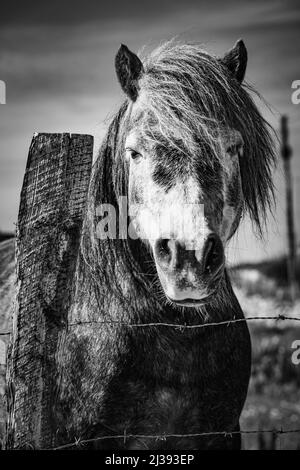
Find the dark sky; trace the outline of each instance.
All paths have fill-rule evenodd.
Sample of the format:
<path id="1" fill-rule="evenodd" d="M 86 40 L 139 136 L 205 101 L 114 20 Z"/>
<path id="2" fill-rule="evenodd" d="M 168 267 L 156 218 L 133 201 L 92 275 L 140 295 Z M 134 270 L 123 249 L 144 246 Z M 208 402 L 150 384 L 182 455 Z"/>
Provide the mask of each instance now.
<path id="1" fill-rule="evenodd" d="M 287 113 L 290 118 L 292 144 L 295 152 L 293 167 L 296 200 L 300 198 L 300 105 L 291 105 L 291 82 L 300 78 L 300 4 L 298 0 L 287 0 L 245 1 L 241 0 L 137 1 L 62 1 L 54 0 L 50 2 L 26 1 L 14 1 L 2 2 L 0 21 L 0 79 L 7 83 L 7 104 L 0 107 L 0 229 L 13 229 L 13 224 L 16 220 L 19 196 L 29 145 L 33 132 L 70 132 L 93 133 L 98 145 L 109 121 L 109 117 L 116 111 L 122 99 L 114 70 L 114 56 L 120 44 L 125 42 L 132 50 L 150 49 L 166 39 L 176 36 L 184 40 L 198 41 L 208 50 L 221 55 L 242 36 L 248 49 L 249 57 L 246 79 L 258 89 L 272 107 L 272 112 L 265 107 L 260 109 L 276 128 L 280 113 Z M 280 165 L 275 178 L 277 186 L 278 201 L 275 221 L 269 221 L 268 243 L 259 243 L 251 236 L 248 222 L 232 245 L 230 255 L 232 260 L 246 259 L 253 255 L 257 258 L 278 254 L 284 250 L 285 231 L 284 216 L 284 185 Z M 300 205 L 296 202 L 296 217 L 300 219 Z"/>

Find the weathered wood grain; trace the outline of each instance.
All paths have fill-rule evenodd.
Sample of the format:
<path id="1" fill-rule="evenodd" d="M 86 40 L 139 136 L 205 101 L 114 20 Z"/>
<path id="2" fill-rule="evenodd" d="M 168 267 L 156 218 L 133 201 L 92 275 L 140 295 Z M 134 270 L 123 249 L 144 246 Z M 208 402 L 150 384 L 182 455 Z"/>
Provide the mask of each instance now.
<path id="1" fill-rule="evenodd" d="M 7 395 L 8 417 L 6 448 L 48 448 L 54 442 L 56 429 L 53 411 L 55 398 L 56 366 L 56 354 L 59 335 L 66 327 L 68 307 L 72 296 L 74 275 L 81 229 L 92 165 L 93 145 L 93 137 L 85 135 L 52 134 L 35 134 L 31 143 L 21 195 L 17 227 L 16 250 L 16 274 L 17 290 L 14 313 L 12 341 L 9 354 L 7 375 L 8 391 Z"/>

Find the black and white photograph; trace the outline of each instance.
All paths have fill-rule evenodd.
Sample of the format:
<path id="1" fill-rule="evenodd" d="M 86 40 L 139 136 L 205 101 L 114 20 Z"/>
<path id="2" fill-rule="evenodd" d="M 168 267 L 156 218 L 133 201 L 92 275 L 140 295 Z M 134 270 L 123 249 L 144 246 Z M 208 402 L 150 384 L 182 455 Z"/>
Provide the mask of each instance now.
<path id="1" fill-rule="evenodd" d="M 59 1 L 11 0 L 0 5 L 0 449 L 7 455 L 14 451 L 88 451 L 100 451 L 103 465 L 124 467 L 199 466 L 199 451 L 300 450 L 300 3 L 296 0 L 226 0 Z"/>

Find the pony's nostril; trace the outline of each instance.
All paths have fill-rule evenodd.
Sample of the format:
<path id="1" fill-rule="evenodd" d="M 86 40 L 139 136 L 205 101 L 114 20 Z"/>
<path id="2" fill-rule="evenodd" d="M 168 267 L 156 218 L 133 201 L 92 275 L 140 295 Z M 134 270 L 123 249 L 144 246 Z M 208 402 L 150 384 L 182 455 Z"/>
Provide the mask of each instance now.
<path id="1" fill-rule="evenodd" d="M 224 252 L 222 243 L 219 237 L 215 234 L 211 234 L 208 238 L 205 245 L 204 249 L 203 262 L 203 269 L 204 273 L 209 275 L 214 274 L 223 263 L 224 259 Z"/>
<path id="2" fill-rule="evenodd" d="M 165 239 L 161 238 L 162 239 L 157 240 L 155 246 L 155 253 L 157 258 L 160 262 L 169 263 L 171 259 L 171 250 L 169 246 L 169 239 Z"/>

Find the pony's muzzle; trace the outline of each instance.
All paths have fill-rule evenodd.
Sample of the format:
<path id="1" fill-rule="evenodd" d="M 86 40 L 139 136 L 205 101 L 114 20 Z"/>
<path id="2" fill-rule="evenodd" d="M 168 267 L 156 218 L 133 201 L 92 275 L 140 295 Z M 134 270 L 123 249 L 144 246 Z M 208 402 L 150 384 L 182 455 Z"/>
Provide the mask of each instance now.
<path id="1" fill-rule="evenodd" d="M 190 249 L 190 246 L 181 240 L 160 238 L 155 242 L 154 249 L 154 254 L 159 270 L 163 275 L 164 279 L 163 286 L 165 290 L 174 292 L 171 298 L 175 297 L 181 300 L 184 298 L 185 293 L 192 293 L 192 298 L 197 298 L 197 290 L 201 297 L 204 290 L 208 291 L 212 282 L 217 280 L 222 271 L 224 264 L 224 250 L 222 242 L 219 236 L 215 233 L 210 233 L 203 245 L 202 250 Z"/>

